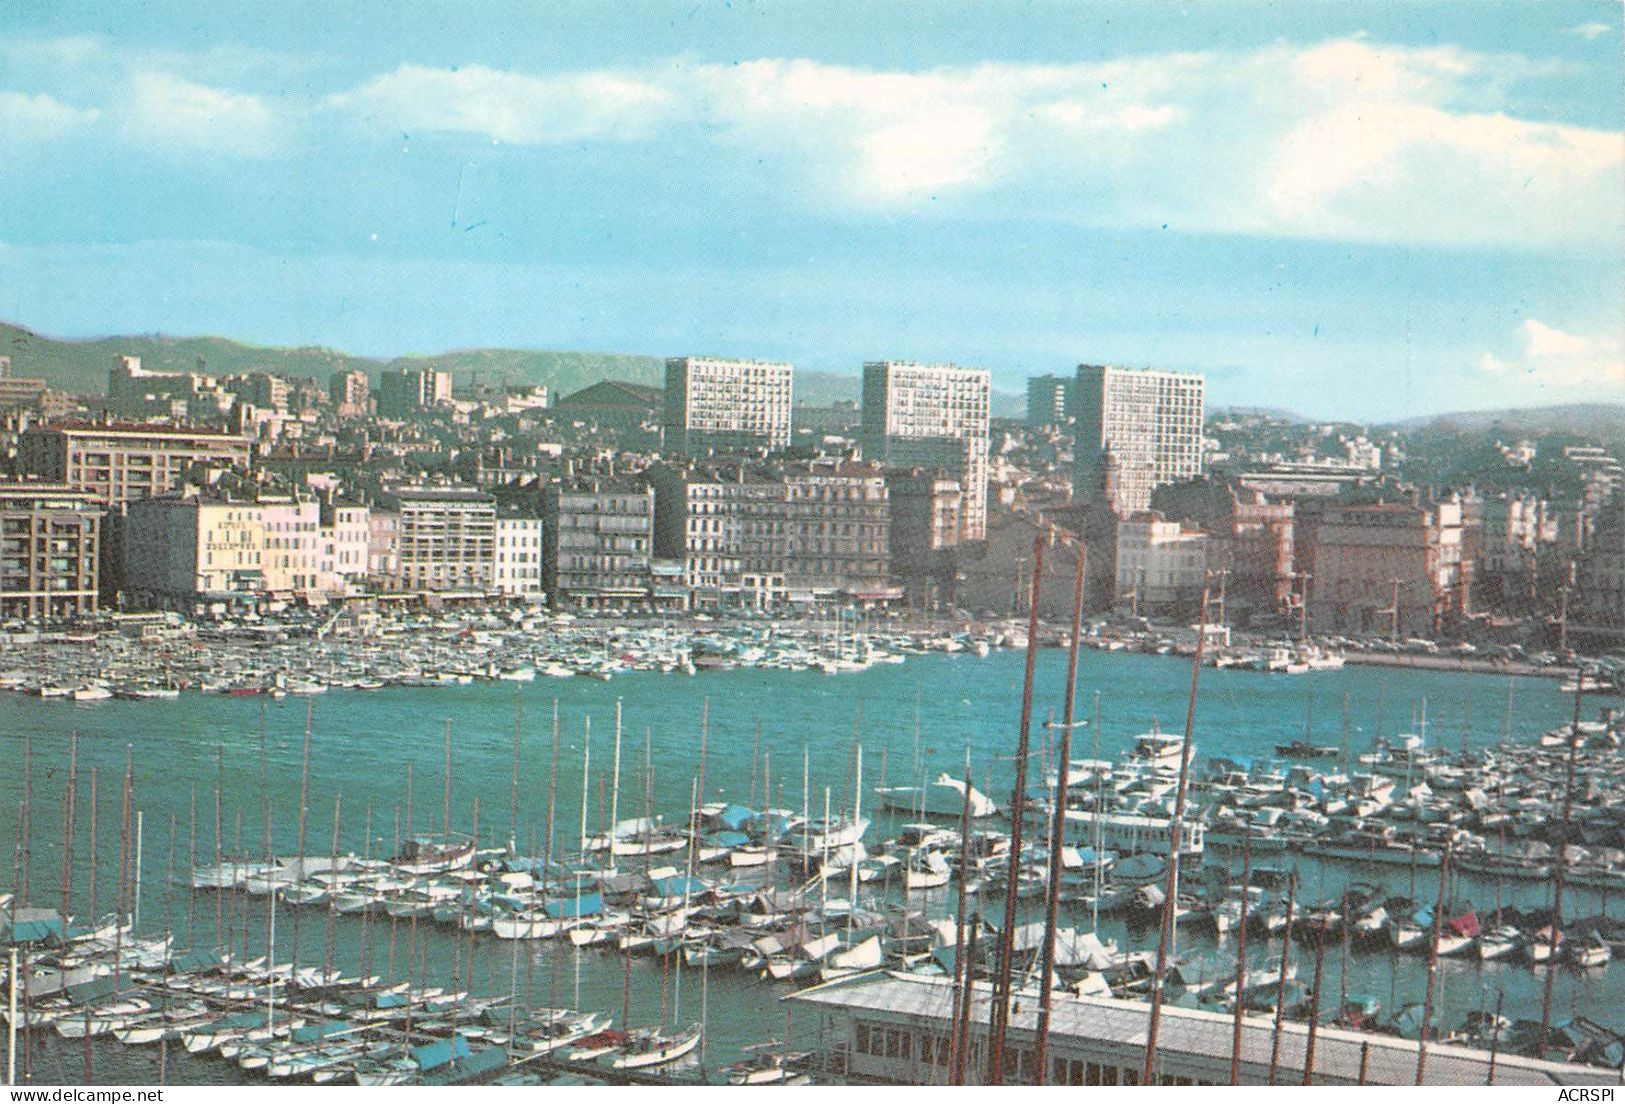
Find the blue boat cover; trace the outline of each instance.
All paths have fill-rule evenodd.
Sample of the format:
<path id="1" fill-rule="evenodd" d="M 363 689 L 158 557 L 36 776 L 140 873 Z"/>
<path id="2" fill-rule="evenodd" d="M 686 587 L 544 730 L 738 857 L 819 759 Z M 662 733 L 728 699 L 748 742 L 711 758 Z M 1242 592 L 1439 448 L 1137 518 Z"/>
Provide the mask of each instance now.
<path id="1" fill-rule="evenodd" d="M 683 875 L 675 875 L 667 877 L 652 879 L 651 884 L 658 894 L 669 899 L 681 898 L 686 894 L 691 897 L 706 893 L 710 889 L 703 881 Z"/>
<path id="2" fill-rule="evenodd" d="M 736 805 L 729 804 L 716 814 L 716 820 L 730 830 L 738 830 L 750 822 L 756 815 L 755 811 Z"/>
<path id="3" fill-rule="evenodd" d="M 421 1071 L 428 1072 L 455 1060 L 462 1060 L 472 1056 L 472 1052 L 465 1037 L 458 1035 L 452 1040 L 439 1040 L 414 1047 L 411 1052 L 413 1060 Z"/>
<path id="4" fill-rule="evenodd" d="M 550 901 L 544 903 L 544 911 L 550 917 L 556 919 L 566 919 L 599 914 L 603 908 L 602 894 L 593 893 Z"/>
<path id="5" fill-rule="evenodd" d="M 751 841 L 750 836 L 743 832 L 730 830 L 714 832 L 703 837 L 704 842 L 717 846 L 736 847 L 748 845 Z"/>
<path id="6" fill-rule="evenodd" d="M 352 1029 L 352 1025 L 345 1021 L 332 1020 L 314 1024 L 306 1024 L 292 1029 L 290 1036 L 295 1043 L 307 1043 L 314 1042 L 325 1037 Z"/>

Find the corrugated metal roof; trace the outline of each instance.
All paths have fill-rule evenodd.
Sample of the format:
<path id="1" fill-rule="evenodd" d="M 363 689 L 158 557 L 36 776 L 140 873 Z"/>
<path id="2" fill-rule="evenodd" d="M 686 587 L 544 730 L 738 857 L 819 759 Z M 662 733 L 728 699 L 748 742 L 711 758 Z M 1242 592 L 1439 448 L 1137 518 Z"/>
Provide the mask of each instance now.
<path id="1" fill-rule="evenodd" d="M 892 1021 L 940 1022 L 945 1031 L 953 989 L 948 979 L 890 974 L 847 983 L 816 986 L 784 998 L 838 1012 L 871 1012 Z M 1419 1046 L 1412 1040 L 1322 1026 L 1317 1032 L 1314 1072 L 1315 1082 L 1357 1084 L 1364 1052 L 1367 1084 L 1414 1085 Z M 1057 992 L 1051 1005 L 1051 1047 L 1058 1055 L 1069 1048 L 1145 1046 L 1150 1011 L 1148 1002 L 1076 996 Z M 1229 1073 L 1234 1019 L 1228 1014 L 1164 1005 L 1159 1026 L 1159 1061 Z M 1495 1085 L 1617 1084 L 1617 1071 L 1502 1054 L 1497 1058 Z M 1427 1048 L 1426 1085 L 1482 1085 L 1487 1081 L 1489 1052 L 1433 1043 Z M 1274 1020 L 1266 1014 L 1243 1018 L 1243 1083 L 1261 1083 L 1274 1046 Z M 1288 1022 L 1282 1025 L 1277 1082 L 1301 1083 L 1307 1047 L 1307 1024 Z M 1035 1037 L 1038 1004 L 1035 993 L 1015 996 L 1010 1023 L 1011 1042 L 1028 1043 Z M 979 982 L 971 1019 L 985 1028 L 989 1018 L 990 990 Z"/>

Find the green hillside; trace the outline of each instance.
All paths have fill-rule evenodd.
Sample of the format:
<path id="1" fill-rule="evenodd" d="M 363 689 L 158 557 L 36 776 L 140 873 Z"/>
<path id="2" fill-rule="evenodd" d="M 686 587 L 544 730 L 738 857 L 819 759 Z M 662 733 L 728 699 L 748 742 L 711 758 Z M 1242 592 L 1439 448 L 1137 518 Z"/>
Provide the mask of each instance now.
<path id="1" fill-rule="evenodd" d="M 653 356 L 549 350 L 497 349 L 456 350 L 384 360 L 357 356 L 321 347 L 292 348 L 257 346 L 218 337 L 171 337 L 160 335 L 132 335 L 76 340 L 54 338 L 0 321 L 0 354 L 13 357 L 13 375 L 43 379 L 55 389 L 82 394 L 104 394 L 109 369 L 117 355 L 139 355 L 145 368 L 157 371 L 193 371 L 201 359 L 207 372 L 219 376 L 256 371 L 326 380 L 335 371 L 361 369 L 375 376 L 386 368 L 421 367 L 452 371 L 456 387 L 477 382 L 490 385 L 545 385 L 559 397 L 608 378 L 658 386 L 663 380 L 663 359 Z M 860 399 L 860 376 L 812 370 L 796 370 L 795 397 L 798 403 L 820 407 Z M 1021 396 L 996 390 L 992 396 L 994 416 L 1020 416 L 1025 401 Z"/>

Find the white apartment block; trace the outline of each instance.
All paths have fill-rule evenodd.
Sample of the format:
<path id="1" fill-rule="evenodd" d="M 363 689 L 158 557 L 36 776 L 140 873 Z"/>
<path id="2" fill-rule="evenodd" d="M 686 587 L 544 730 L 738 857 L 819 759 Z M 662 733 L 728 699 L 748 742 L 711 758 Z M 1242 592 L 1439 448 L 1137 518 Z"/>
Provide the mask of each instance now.
<path id="1" fill-rule="evenodd" d="M 701 455 L 713 449 L 762 448 L 772 451 L 788 448 L 791 440 L 793 367 L 788 363 L 696 357 L 672 357 L 666 361 L 664 421 L 664 450 L 671 455 Z"/>
<path id="2" fill-rule="evenodd" d="M 940 469 L 960 482 L 964 495 L 960 519 L 960 540 L 981 541 L 986 535 L 991 379 L 988 371 L 943 364 L 882 361 L 865 363 L 863 375 L 861 440 L 865 459 L 896 468 Z"/>
<path id="3" fill-rule="evenodd" d="M 495 530 L 495 549 L 493 565 L 493 590 L 500 595 L 535 598 L 542 594 L 543 522 L 541 517 L 511 516 L 497 516 Z"/>
<path id="4" fill-rule="evenodd" d="M 1101 484 L 1103 453 L 1109 449 L 1119 464 L 1117 512 L 1124 515 L 1149 508 L 1155 487 L 1200 477 L 1202 470 L 1205 381 L 1201 374 L 1088 365 L 1077 368 L 1074 495 L 1083 500 L 1095 494 Z"/>

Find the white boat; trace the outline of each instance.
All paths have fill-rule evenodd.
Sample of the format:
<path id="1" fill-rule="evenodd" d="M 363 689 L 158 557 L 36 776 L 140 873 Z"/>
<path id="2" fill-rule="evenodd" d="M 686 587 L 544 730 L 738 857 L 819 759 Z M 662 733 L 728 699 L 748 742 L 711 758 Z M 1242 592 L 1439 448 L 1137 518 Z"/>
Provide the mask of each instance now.
<path id="1" fill-rule="evenodd" d="M 74 702 L 88 702 L 108 700 L 114 696 L 113 691 L 104 685 L 97 683 L 88 683 L 73 690 L 70 696 Z"/>
<path id="2" fill-rule="evenodd" d="M 966 783 L 943 772 L 933 783 L 923 787 L 909 786 L 884 787 L 876 791 L 882 802 L 883 807 L 901 812 L 954 818 L 958 819 L 964 815 Z M 984 794 L 972 787 L 970 791 L 970 817 L 977 819 L 993 816 L 998 810 L 995 803 Z"/>
<path id="3" fill-rule="evenodd" d="M 951 869 L 945 857 L 939 852 L 932 850 L 918 851 L 911 855 L 905 867 L 904 880 L 907 891 L 911 892 L 922 891 L 945 886 L 949 880 Z"/>
<path id="4" fill-rule="evenodd" d="M 634 1030 L 628 1033 L 620 1052 L 611 1057 L 608 1064 L 613 1068 L 622 1069 L 648 1068 L 670 1063 L 692 1052 L 700 1042 L 701 1030 L 697 1023 L 678 1033 L 656 1028 Z"/>

